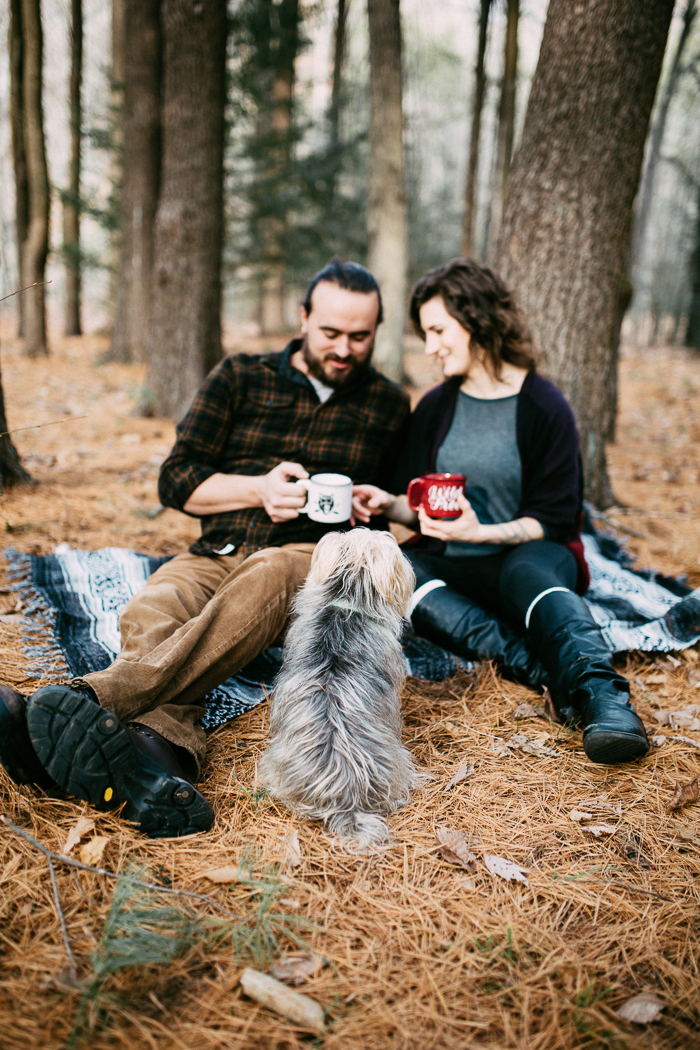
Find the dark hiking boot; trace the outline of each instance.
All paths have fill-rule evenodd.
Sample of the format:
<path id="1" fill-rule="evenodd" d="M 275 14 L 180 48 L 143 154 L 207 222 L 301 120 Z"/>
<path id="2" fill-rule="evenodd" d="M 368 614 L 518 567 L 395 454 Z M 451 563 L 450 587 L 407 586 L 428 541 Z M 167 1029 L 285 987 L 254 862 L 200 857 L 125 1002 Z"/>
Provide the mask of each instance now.
<path id="1" fill-rule="evenodd" d="M 30 737 L 37 755 L 52 777 L 71 794 L 88 801 L 100 810 L 107 811 L 123 806 L 123 816 L 152 838 L 193 834 L 209 830 L 214 819 L 211 807 L 184 774 L 173 750 L 162 737 L 163 748 L 154 734 L 147 739 L 141 732 L 124 726 L 113 713 L 96 704 L 83 693 L 61 686 L 50 686 L 38 691 L 28 702 L 27 719 Z"/>
<path id="2" fill-rule="evenodd" d="M 46 790 L 57 786 L 39 760 L 32 745 L 28 729 L 26 713 L 27 698 L 8 685 L 0 685 L 0 763 L 10 778 L 17 784 L 35 784 Z"/>

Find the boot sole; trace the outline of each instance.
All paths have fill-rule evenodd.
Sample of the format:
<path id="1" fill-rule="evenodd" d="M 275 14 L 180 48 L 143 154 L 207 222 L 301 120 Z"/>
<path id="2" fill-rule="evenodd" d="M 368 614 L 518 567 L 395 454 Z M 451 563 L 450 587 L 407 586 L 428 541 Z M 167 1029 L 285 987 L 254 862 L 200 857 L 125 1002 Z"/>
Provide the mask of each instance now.
<path id="1" fill-rule="evenodd" d="M 645 756 L 650 751 L 650 746 L 647 740 L 638 733 L 607 729 L 603 726 L 590 726 L 584 733 L 583 744 L 584 750 L 587 756 L 592 762 L 604 764 L 616 764 L 631 761 Z"/>
<path id="2" fill-rule="evenodd" d="M 164 770 L 134 748 L 129 733 L 114 714 L 79 693 L 61 686 L 49 686 L 38 691 L 28 702 L 27 716 L 30 738 L 40 761 L 50 775 L 69 793 L 89 802 L 99 810 L 106 811 L 124 806 L 123 817 L 138 825 L 140 831 L 153 838 L 188 835 L 209 830 L 214 818 L 212 809 L 197 789 L 188 782 Z"/>
<path id="3" fill-rule="evenodd" d="M 26 722 L 26 700 L 11 687 L 0 685 L 0 763 L 9 777 L 18 785 L 35 784 L 45 790 L 56 786 L 35 756 L 31 754 L 32 748 Z"/>

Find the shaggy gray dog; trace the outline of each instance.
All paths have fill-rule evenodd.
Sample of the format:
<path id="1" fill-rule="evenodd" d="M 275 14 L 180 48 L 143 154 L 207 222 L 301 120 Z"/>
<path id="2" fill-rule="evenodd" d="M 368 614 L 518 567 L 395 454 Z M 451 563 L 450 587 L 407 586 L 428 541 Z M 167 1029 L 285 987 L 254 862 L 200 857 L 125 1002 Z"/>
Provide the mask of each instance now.
<path id="1" fill-rule="evenodd" d="M 271 793 L 295 813 L 324 822 L 329 831 L 360 849 L 390 837 L 385 815 L 409 800 L 410 792 L 422 779 L 401 739 L 400 694 L 406 677 L 400 639 L 402 623 L 415 581 L 413 570 L 391 534 L 360 528 L 345 532 L 328 533 L 316 546 L 308 578 L 293 605 L 294 618 L 286 639 L 284 663 L 271 698 L 269 745 L 259 765 L 258 776 Z"/>

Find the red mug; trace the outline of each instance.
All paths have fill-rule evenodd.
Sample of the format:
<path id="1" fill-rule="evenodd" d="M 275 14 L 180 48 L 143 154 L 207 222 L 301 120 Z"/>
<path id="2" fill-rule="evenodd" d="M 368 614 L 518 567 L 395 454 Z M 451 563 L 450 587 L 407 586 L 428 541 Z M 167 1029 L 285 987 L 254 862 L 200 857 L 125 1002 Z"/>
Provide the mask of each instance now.
<path id="1" fill-rule="evenodd" d="M 425 475 L 410 481 L 407 492 L 408 502 L 411 509 L 416 512 L 421 505 L 430 518 L 447 519 L 457 517 L 462 513 L 458 502 L 458 494 L 464 494 L 467 479 L 465 475 L 454 473 L 434 473 Z"/>

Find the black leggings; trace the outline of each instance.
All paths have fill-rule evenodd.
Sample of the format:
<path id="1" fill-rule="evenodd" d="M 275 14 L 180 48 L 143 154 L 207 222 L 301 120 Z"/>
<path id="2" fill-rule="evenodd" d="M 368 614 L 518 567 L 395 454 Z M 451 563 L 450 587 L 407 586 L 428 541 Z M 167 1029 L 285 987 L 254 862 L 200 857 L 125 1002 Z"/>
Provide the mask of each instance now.
<path id="1" fill-rule="evenodd" d="M 577 577 L 577 562 L 570 550 L 562 545 L 548 540 L 536 540 L 514 547 L 507 547 L 495 554 L 475 557 L 450 557 L 425 554 L 403 549 L 420 576 L 442 579 L 452 588 L 494 614 L 514 622 L 522 627 L 528 607 L 539 594 L 551 587 L 563 587 L 574 591 Z"/>

